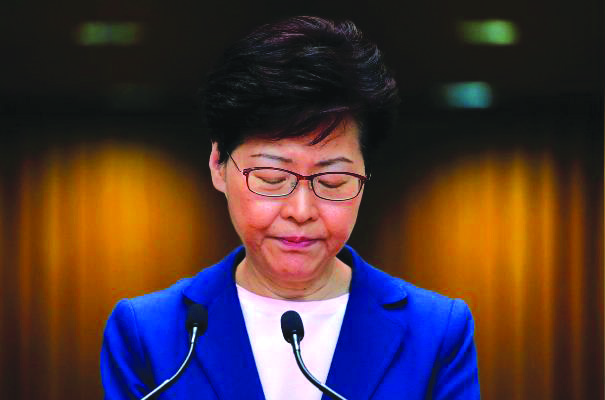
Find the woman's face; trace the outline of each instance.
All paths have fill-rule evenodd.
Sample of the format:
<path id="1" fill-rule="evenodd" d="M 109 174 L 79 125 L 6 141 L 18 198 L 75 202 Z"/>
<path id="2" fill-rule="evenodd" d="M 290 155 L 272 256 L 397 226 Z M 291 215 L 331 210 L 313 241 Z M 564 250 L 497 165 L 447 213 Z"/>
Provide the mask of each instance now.
<path id="1" fill-rule="evenodd" d="M 336 261 L 335 257 L 348 239 L 355 224 L 363 192 L 353 199 L 339 202 L 321 199 L 314 194 L 307 181 L 300 181 L 293 193 L 286 197 L 276 198 L 265 197 L 249 191 L 244 176 L 229 159 L 225 164 L 218 164 L 218 151 L 215 143 L 210 159 L 210 167 L 214 186 L 226 196 L 232 222 L 246 249 L 246 261 L 267 280 L 278 283 L 306 284 L 329 274 Z M 309 175 L 321 172 L 352 172 L 365 176 L 365 167 L 360 149 L 358 126 L 352 119 L 347 119 L 324 140 L 316 145 L 308 145 L 316 135 L 314 132 L 304 137 L 284 139 L 277 141 L 255 138 L 247 141 L 235 149 L 231 155 L 240 169 L 256 167 L 273 167 L 286 169 L 302 175 Z"/>

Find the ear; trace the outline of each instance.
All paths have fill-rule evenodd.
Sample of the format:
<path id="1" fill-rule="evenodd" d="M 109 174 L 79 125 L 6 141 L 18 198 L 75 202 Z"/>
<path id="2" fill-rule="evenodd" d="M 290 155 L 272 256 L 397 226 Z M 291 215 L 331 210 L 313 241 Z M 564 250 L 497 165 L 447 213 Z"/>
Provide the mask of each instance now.
<path id="1" fill-rule="evenodd" d="M 219 163 L 220 154 L 217 143 L 212 143 L 212 148 L 209 160 L 209 166 L 213 184 L 216 189 L 221 192 L 225 193 L 226 191 L 225 166 L 227 165 Z"/>

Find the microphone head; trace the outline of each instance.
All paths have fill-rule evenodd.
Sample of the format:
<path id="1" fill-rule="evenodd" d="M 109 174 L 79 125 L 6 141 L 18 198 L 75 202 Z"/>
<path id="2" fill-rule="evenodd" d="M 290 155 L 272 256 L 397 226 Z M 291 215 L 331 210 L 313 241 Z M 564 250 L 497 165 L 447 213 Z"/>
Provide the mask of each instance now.
<path id="1" fill-rule="evenodd" d="M 298 340 L 301 341 L 304 336 L 304 327 L 300 315 L 295 311 L 290 310 L 284 313 L 281 317 L 281 327 L 284 338 L 288 343 L 292 344 L 293 334 L 297 334 Z"/>
<path id="2" fill-rule="evenodd" d="M 188 312 L 186 324 L 187 329 L 190 333 L 194 326 L 198 327 L 197 335 L 201 335 L 204 334 L 207 328 L 208 320 L 208 316 L 207 311 L 203 305 L 195 303 L 189 307 Z"/>

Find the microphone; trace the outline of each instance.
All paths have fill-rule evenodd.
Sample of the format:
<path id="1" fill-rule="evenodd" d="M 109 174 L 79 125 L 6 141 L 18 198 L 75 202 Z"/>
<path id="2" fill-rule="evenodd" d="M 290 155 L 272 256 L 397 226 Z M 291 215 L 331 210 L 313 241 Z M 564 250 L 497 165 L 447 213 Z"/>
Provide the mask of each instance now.
<path id="1" fill-rule="evenodd" d="M 191 335 L 189 351 L 183 363 L 174 375 L 165 381 L 151 392 L 142 398 L 141 400 L 148 400 L 153 399 L 166 390 L 180 377 L 190 362 L 196 343 L 197 337 L 205 333 L 207 328 L 208 320 L 207 310 L 202 305 L 194 303 L 189 308 L 186 323 L 186 328 Z"/>
<path id="2" fill-rule="evenodd" d="M 346 399 L 328 387 L 324 385 L 311 375 L 304 364 L 301 354 L 300 343 L 304 336 L 304 327 L 300 315 L 296 312 L 291 310 L 284 313 L 281 318 L 281 327 L 284 338 L 287 342 L 291 344 L 297 364 L 304 376 L 323 393 L 333 399 L 340 400 L 346 400 Z"/>

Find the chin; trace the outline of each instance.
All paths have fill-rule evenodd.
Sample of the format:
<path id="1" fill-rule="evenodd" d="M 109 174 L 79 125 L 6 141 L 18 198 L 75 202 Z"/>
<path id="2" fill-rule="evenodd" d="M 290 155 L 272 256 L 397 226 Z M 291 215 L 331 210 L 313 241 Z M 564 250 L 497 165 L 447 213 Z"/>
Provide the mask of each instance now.
<path id="1" fill-rule="evenodd" d="M 267 260 L 270 267 L 274 274 L 285 279 L 299 281 L 304 281 L 312 278 L 316 276 L 322 263 L 317 256 L 305 253 L 298 253 L 293 252 L 289 253 L 283 253 L 273 254 L 271 258 Z"/>

